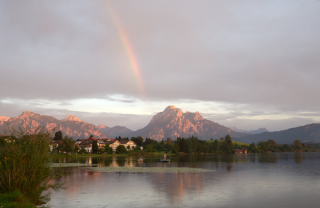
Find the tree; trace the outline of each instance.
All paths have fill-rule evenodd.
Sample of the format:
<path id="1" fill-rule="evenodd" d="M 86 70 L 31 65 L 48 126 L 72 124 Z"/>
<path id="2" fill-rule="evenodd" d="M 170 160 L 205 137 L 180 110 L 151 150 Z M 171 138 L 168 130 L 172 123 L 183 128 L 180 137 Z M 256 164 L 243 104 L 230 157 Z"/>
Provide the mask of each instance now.
<path id="1" fill-rule="evenodd" d="M 302 150 L 302 148 L 303 148 L 301 143 L 300 140 L 295 140 L 293 146 L 296 150 Z"/>
<path id="2" fill-rule="evenodd" d="M 234 146 L 232 142 L 232 140 L 230 136 L 231 135 L 226 135 L 225 139 L 222 143 L 222 144 L 221 148 L 224 153 L 229 154 L 233 154 L 234 152 Z"/>
<path id="3" fill-rule="evenodd" d="M 155 152 L 155 151 L 152 144 L 148 144 L 147 146 L 146 144 L 146 148 L 148 152 Z"/>
<path id="4" fill-rule="evenodd" d="M 60 150 L 64 152 L 66 152 L 66 154 L 72 153 L 74 150 L 75 146 L 75 142 L 72 137 L 65 136 L 62 140 L 62 142 Z"/>
<path id="5" fill-rule="evenodd" d="M 123 154 L 127 153 L 127 151 L 124 145 L 119 145 L 116 149 L 116 153 L 119 154 Z"/>
<path id="6" fill-rule="evenodd" d="M 80 149 L 78 145 L 75 145 L 74 152 L 78 152 Z"/>
<path id="7" fill-rule="evenodd" d="M 260 151 L 265 152 L 269 151 L 269 143 L 267 142 L 260 141 L 259 143 L 258 141 L 258 147 L 262 150 Z"/>
<path id="8" fill-rule="evenodd" d="M 270 139 L 268 140 L 269 146 L 269 150 L 273 152 L 275 152 L 279 151 L 279 147 L 278 149 L 279 146 L 274 140 Z"/>
<path id="9" fill-rule="evenodd" d="M 86 150 L 84 147 L 83 147 L 81 147 L 79 153 L 83 154 L 88 152 Z"/>
<path id="10" fill-rule="evenodd" d="M 54 140 L 62 140 L 63 138 L 63 133 L 60 131 L 56 132 L 55 131 L 55 135 Z"/>
<path id="11" fill-rule="evenodd" d="M 96 154 L 98 152 L 98 148 L 99 148 L 96 140 L 95 139 L 92 143 L 92 152 Z"/>
<path id="12" fill-rule="evenodd" d="M 98 149 L 97 153 L 102 154 L 103 153 L 105 149 L 101 147 L 99 148 Z"/>
<path id="13" fill-rule="evenodd" d="M 143 144 L 143 138 L 140 136 L 136 137 L 132 137 L 131 140 L 132 141 L 137 145 L 140 146 L 144 145 Z"/>
<path id="14" fill-rule="evenodd" d="M 111 147 L 107 144 L 106 144 L 105 148 L 105 152 L 108 154 L 112 154 L 112 150 L 113 151 Z"/>
<path id="15" fill-rule="evenodd" d="M 178 144 L 174 144 L 172 148 L 172 153 L 178 153 L 179 151 L 179 145 Z"/>
<path id="16" fill-rule="evenodd" d="M 254 143 L 253 141 L 249 146 L 248 149 L 248 151 L 253 153 L 257 153 L 258 151 L 255 144 Z"/>

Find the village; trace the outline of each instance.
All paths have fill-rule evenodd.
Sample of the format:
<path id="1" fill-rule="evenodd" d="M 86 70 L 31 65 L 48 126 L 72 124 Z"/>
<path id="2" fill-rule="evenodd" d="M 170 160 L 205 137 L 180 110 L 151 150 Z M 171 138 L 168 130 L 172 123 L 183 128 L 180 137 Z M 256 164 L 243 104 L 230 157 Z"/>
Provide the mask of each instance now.
<path id="1" fill-rule="evenodd" d="M 81 150 L 85 150 L 86 153 L 92 153 L 93 151 L 93 145 L 96 141 L 99 150 L 100 149 L 105 149 L 107 145 L 111 148 L 113 153 L 115 153 L 117 149 L 118 146 L 122 145 L 124 146 L 126 150 L 132 150 L 136 149 L 137 146 L 135 142 L 128 140 L 120 140 L 108 138 L 96 138 L 92 136 L 88 137 L 90 138 L 84 139 L 78 139 L 74 141 L 75 149 Z M 64 142 L 61 140 L 55 140 L 53 139 L 50 146 L 50 151 L 52 152 L 56 151 L 61 152 L 58 150 L 59 146 Z M 140 147 L 141 151 L 144 147 Z"/>

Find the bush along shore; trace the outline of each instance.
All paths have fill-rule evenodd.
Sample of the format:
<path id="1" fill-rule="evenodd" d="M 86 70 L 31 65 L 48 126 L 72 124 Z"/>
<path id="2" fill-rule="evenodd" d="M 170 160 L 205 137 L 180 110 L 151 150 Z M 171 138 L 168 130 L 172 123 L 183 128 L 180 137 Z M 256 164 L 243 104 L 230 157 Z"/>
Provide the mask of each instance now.
<path id="1" fill-rule="evenodd" d="M 31 133 L 20 130 L 19 132 L 15 131 L 10 132 L 11 135 L 4 138 L 0 136 L 0 207 L 35 207 L 38 205 L 44 204 L 48 202 L 50 193 L 44 194 L 44 192 L 51 188 L 56 189 L 60 188 L 58 184 L 49 184 L 49 180 L 54 178 L 50 169 L 50 163 L 49 146 L 51 138 L 50 133 L 40 128 Z"/>

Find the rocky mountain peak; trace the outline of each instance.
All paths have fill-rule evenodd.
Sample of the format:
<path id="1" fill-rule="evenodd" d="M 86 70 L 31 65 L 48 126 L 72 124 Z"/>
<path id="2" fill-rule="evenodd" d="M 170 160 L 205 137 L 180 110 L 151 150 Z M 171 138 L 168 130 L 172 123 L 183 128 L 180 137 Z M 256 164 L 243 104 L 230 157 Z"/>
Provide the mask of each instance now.
<path id="1" fill-rule="evenodd" d="M 152 119 L 150 123 L 165 123 L 169 121 L 178 119 L 178 118 L 183 116 L 183 113 L 181 109 L 177 108 L 174 107 L 176 106 L 169 106 L 162 112 L 160 112 L 155 115 Z"/>
<path id="2" fill-rule="evenodd" d="M 101 129 L 106 128 L 108 126 L 101 124 L 100 124 L 96 126 L 98 127 L 96 128 Z"/>
<path id="3" fill-rule="evenodd" d="M 185 113 L 180 109 L 173 106 L 168 106 L 163 112 L 159 112 L 154 116 L 149 124 L 145 127 L 136 131 L 135 134 L 140 135 L 146 138 L 154 139 L 160 141 L 161 139 L 168 138 L 187 137 L 192 135 L 197 137 L 201 139 L 208 139 L 213 138 L 218 139 L 227 135 L 228 134 L 233 137 L 238 137 L 243 136 L 246 134 L 234 132 L 228 128 L 221 125 L 208 120 L 204 119 L 199 112 L 190 112 L 186 111 Z"/>
<path id="4" fill-rule="evenodd" d="M 83 121 L 78 118 L 77 117 L 72 115 L 68 115 L 64 120 L 65 121 L 70 121 L 83 122 Z"/>
<path id="5" fill-rule="evenodd" d="M 29 111 L 25 111 L 20 115 L 17 117 L 21 119 L 23 118 L 26 118 L 34 116 L 38 115 L 37 114 Z"/>
<path id="6" fill-rule="evenodd" d="M 200 113 L 198 112 L 193 113 L 188 111 L 187 110 L 184 114 L 184 115 L 187 119 L 196 121 L 203 120 L 204 120 L 204 119 Z"/>
<path id="7" fill-rule="evenodd" d="M 166 107 L 164 111 L 171 110 L 172 109 L 174 109 L 177 108 L 173 105 L 169 105 L 171 106 Z"/>
<path id="8" fill-rule="evenodd" d="M 10 119 L 10 117 L 0 116 L 0 121 L 6 121 Z"/>

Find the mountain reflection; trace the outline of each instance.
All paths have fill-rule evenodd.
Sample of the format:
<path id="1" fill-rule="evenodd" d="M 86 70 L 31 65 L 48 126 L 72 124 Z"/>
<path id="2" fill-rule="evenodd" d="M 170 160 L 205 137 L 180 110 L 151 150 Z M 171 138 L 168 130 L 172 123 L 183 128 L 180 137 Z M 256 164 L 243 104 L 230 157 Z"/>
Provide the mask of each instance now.
<path id="1" fill-rule="evenodd" d="M 204 173 L 157 173 L 151 175 L 153 176 L 148 177 L 153 185 L 154 189 L 159 194 L 165 194 L 167 199 L 169 199 L 171 203 L 175 205 L 183 201 L 186 194 L 191 195 L 201 195 L 201 190 L 205 187 L 204 177 Z"/>

